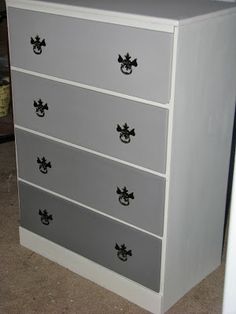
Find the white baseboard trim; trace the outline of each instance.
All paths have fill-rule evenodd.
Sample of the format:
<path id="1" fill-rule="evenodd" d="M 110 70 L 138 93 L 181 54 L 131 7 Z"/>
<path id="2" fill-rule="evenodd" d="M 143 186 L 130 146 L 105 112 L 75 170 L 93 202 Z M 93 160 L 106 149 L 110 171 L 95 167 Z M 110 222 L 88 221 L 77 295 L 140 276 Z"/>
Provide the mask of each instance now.
<path id="1" fill-rule="evenodd" d="M 20 227 L 19 229 L 21 245 L 53 261 L 80 275 L 113 292 L 149 311 L 156 314 L 161 314 L 161 303 L 162 297 L 161 295 L 134 282 L 118 274 L 83 257 L 34 233 L 31 232 L 24 228 Z"/>

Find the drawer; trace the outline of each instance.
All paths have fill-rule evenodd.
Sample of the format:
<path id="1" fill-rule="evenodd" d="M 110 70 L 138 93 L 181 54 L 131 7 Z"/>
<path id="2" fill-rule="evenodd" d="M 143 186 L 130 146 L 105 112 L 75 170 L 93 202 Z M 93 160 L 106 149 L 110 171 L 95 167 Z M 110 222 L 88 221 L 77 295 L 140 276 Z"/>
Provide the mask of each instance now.
<path id="1" fill-rule="evenodd" d="M 161 177 L 139 170 L 87 152 L 46 139 L 18 129 L 16 129 L 16 135 L 19 177 L 26 180 L 89 206 L 158 235 L 162 235 L 165 192 L 165 179 Z"/>
<path id="2" fill-rule="evenodd" d="M 173 34 L 124 26 L 86 20 L 14 8 L 10 7 L 8 11 L 9 16 L 11 56 L 11 65 L 17 67 L 42 73 L 121 93 L 163 103 L 168 103 L 170 96 L 170 86 Z"/>
<path id="3" fill-rule="evenodd" d="M 21 183 L 19 184 L 21 215 L 21 226 L 62 246 L 75 252 L 147 287 L 159 292 L 161 253 L 161 240 L 120 223 L 64 200 L 25 184 Z"/>
<path id="4" fill-rule="evenodd" d="M 135 164 L 164 173 L 165 169 L 167 134 L 168 110 L 139 103 L 116 97 L 57 82 L 36 77 L 18 72 L 12 71 L 12 77 L 14 104 L 14 118 L 16 124 L 62 139 Z"/>

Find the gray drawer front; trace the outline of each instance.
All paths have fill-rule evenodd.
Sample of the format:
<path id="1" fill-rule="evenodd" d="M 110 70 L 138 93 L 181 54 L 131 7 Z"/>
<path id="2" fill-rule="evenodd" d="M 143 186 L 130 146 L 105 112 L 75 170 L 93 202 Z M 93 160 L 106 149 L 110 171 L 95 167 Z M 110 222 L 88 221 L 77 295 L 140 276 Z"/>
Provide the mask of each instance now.
<path id="1" fill-rule="evenodd" d="M 113 221 L 108 218 L 79 206 L 44 192 L 25 184 L 19 183 L 21 215 L 21 226 L 54 242 L 94 261 L 147 287 L 159 292 L 161 254 L 161 240 L 136 230 L 118 222 Z M 117 255 L 118 251 L 115 248 L 116 243 L 120 246 L 125 243 L 127 249 L 132 251 L 132 256 L 127 255 L 127 261 L 120 260 Z M 38 210 L 42 211 L 46 210 L 48 215 L 52 215 L 52 219 L 47 226 L 41 222 L 41 217 Z M 45 224 L 48 220 L 43 220 Z"/>
<path id="2" fill-rule="evenodd" d="M 120 98 L 60 83 L 13 71 L 12 75 L 15 121 L 16 124 L 83 146 L 138 165 L 164 173 L 165 169 L 167 134 L 168 112 L 166 109 L 150 106 Z M 118 123 L 122 128 L 125 123 L 129 125 L 129 130 L 135 129 L 135 135 L 130 135 L 130 143 L 123 143 L 120 139 L 120 133 L 116 129 Z M 40 98 L 43 102 L 43 105 L 47 104 L 48 110 L 44 110 L 37 115 L 36 110 L 40 107 L 34 107 L 34 100 L 38 106 Z"/>
<path id="3" fill-rule="evenodd" d="M 53 141 L 16 129 L 16 135 L 19 177 L 21 178 L 66 196 L 87 205 L 142 228 L 158 235 L 162 235 L 165 191 L 165 179 L 161 177 L 124 165 L 118 163 Z M 38 156 L 41 162 L 44 156 L 48 162 L 51 162 L 51 168 L 47 168 L 48 174 L 41 173 L 37 161 Z M 119 196 L 124 204 L 123 193 L 124 186 L 128 189 L 129 194 L 133 193 L 134 199 L 129 198 L 130 206 L 124 206 L 119 201 Z M 117 186 L 122 193 L 118 195 Z"/>
<path id="4" fill-rule="evenodd" d="M 106 23 L 85 20 L 13 8 L 9 8 L 9 23 L 11 54 L 11 65 L 55 76 L 122 93 L 164 103 L 169 103 L 173 34 L 128 27 Z M 137 57 L 138 66 L 133 68 L 133 72 L 129 75 L 123 74 L 120 69 L 122 63 L 118 62 L 119 53 L 123 59 L 128 52 L 131 57 L 131 61 Z M 37 34 L 41 39 L 45 39 L 46 46 L 42 48 L 42 52 L 39 56 L 33 52 L 33 47 L 31 43 L 31 36 L 34 40 Z"/>

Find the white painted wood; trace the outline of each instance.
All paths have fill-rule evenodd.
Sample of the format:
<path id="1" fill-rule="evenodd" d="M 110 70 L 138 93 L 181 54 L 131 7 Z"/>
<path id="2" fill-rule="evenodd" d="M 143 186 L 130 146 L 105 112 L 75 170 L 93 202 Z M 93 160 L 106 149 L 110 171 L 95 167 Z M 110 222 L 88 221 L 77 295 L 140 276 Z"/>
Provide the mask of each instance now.
<path id="1" fill-rule="evenodd" d="M 82 88 L 87 89 L 106 94 L 114 96 L 131 100 L 143 103 L 150 105 L 168 109 L 169 104 L 164 104 L 153 101 L 148 100 L 137 97 L 124 94 L 123 94 L 109 90 L 104 89 L 95 87 L 93 86 L 87 85 L 72 81 L 59 78 L 53 76 L 31 71 L 13 66 L 11 66 L 11 70 L 12 70 L 32 75 L 51 80 L 75 86 Z"/>
<path id="2" fill-rule="evenodd" d="M 168 132 L 167 145 L 166 178 L 165 200 L 164 217 L 164 226 L 162 252 L 161 275 L 160 291 L 163 293 L 165 284 L 165 276 L 166 254 L 167 237 L 168 223 L 168 213 L 169 201 L 170 183 L 170 179 L 169 181 L 170 176 L 172 148 L 173 126 L 174 103 L 175 94 L 176 74 L 177 59 L 178 37 L 179 31 L 178 27 L 175 27 L 174 38 L 173 51 L 172 70 L 172 74 L 171 76 L 172 84 L 169 113 L 168 120 Z"/>
<path id="3" fill-rule="evenodd" d="M 165 311 L 190 289 L 218 266 L 221 261 L 221 255 L 226 195 L 235 99 L 236 65 L 236 43 L 235 39 L 236 27 L 236 15 L 229 15 L 194 24 L 180 27 L 177 54 L 175 104 L 173 126 L 172 155 L 171 160 L 169 202 L 167 230 L 164 300 Z"/>
<path id="4" fill-rule="evenodd" d="M 236 249 L 235 245 L 236 233 L 236 164 L 235 164 L 232 190 L 231 199 L 230 213 L 229 226 L 228 236 L 227 253 L 226 260 L 225 279 L 224 288 L 223 309 L 223 314 L 232 314 L 236 313 Z M 235 161 L 236 163 L 236 158 Z"/>
<path id="5" fill-rule="evenodd" d="M 120 275 L 85 258 L 48 240 L 21 227 L 19 228 L 20 235 L 20 244 L 49 259 L 90 280 L 100 285 L 105 288 L 113 291 L 119 295 L 140 306 L 154 313 L 160 313 L 162 296 L 161 295 L 134 282 Z"/>
<path id="6" fill-rule="evenodd" d="M 62 0 L 52 0 L 49 2 L 46 0 L 37 1 L 33 0 L 7 0 L 7 6 L 13 6 L 19 8 L 27 9 L 37 11 L 46 12 L 54 14 L 70 16 L 105 22 L 144 28 L 169 32 L 173 32 L 173 26 L 176 26 L 180 24 L 192 23 L 204 19 L 212 18 L 221 15 L 228 14 L 230 9 L 236 5 L 228 3 L 212 1 L 186 0 L 167 0 L 163 1 L 159 0 L 146 0 L 145 2 L 140 0 L 130 0 L 114 1 L 104 0 L 100 1 L 92 0 L 88 1 L 82 0 L 72 0 L 68 1 Z"/>

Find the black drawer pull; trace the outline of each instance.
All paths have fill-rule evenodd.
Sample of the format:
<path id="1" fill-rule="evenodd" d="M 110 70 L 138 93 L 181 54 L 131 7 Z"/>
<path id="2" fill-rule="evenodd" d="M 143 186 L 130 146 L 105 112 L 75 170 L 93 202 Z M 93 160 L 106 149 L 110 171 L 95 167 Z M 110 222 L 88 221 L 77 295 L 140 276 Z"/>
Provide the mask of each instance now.
<path id="1" fill-rule="evenodd" d="M 35 111 L 38 117 L 44 117 L 45 115 L 45 110 L 48 110 L 49 109 L 47 103 L 44 104 L 42 100 L 40 98 L 38 101 L 34 101 L 33 106 L 36 108 Z"/>
<path id="2" fill-rule="evenodd" d="M 37 158 L 37 162 L 39 165 L 39 169 L 41 173 L 46 174 L 48 173 L 48 168 L 52 168 L 51 163 L 52 162 L 47 162 L 46 158 L 44 157 L 41 158 L 41 160 L 38 156 Z"/>
<path id="3" fill-rule="evenodd" d="M 31 42 L 30 42 L 33 46 L 33 52 L 38 55 L 40 55 L 42 52 L 42 47 L 45 47 L 46 45 L 45 39 L 41 40 L 38 34 L 35 38 L 32 38 L 31 36 Z"/>
<path id="4" fill-rule="evenodd" d="M 130 199 L 134 199 L 134 193 L 132 192 L 133 193 L 128 193 L 128 189 L 125 187 L 124 186 L 122 190 L 118 187 L 117 186 L 117 190 L 116 192 L 119 196 L 119 200 L 120 204 L 122 204 L 124 206 L 128 206 L 130 203 Z"/>
<path id="5" fill-rule="evenodd" d="M 45 225 L 49 225 L 50 221 L 54 220 L 53 219 L 51 214 L 50 216 L 47 211 L 48 210 L 43 210 L 39 209 L 39 214 L 41 217 L 40 219 L 43 224 Z"/>
<path id="6" fill-rule="evenodd" d="M 124 262 L 128 260 L 128 256 L 132 256 L 132 250 L 127 250 L 125 244 L 122 244 L 120 247 L 116 242 L 115 248 L 117 251 L 117 255 L 120 260 Z"/>
<path id="7" fill-rule="evenodd" d="M 126 75 L 130 75 L 132 72 L 132 67 L 136 67 L 138 66 L 136 57 L 133 61 L 131 61 L 131 57 L 128 52 L 124 57 L 123 59 L 119 53 L 118 62 L 121 63 L 120 69 L 122 73 Z"/>
<path id="8" fill-rule="evenodd" d="M 131 136 L 135 136 L 135 129 L 133 129 L 129 130 L 130 127 L 125 123 L 122 128 L 118 123 L 117 125 L 117 129 L 116 127 L 117 132 L 121 133 L 120 134 L 119 139 L 120 137 L 121 142 L 125 143 L 126 144 L 130 143 L 131 139 Z"/>

